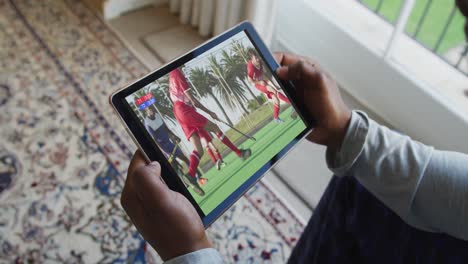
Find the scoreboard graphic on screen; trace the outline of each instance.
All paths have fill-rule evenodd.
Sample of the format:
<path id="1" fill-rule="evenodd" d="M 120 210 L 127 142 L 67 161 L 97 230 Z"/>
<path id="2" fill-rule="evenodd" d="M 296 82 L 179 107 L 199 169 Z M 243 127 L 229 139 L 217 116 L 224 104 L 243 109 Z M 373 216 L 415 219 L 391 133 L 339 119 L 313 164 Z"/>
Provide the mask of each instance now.
<path id="1" fill-rule="evenodd" d="M 136 106 L 140 109 L 138 110 L 142 110 L 151 105 L 156 103 L 156 101 L 152 94 L 153 93 L 147 93 L 147 94 L 136 99 L 135 102 Z"/>

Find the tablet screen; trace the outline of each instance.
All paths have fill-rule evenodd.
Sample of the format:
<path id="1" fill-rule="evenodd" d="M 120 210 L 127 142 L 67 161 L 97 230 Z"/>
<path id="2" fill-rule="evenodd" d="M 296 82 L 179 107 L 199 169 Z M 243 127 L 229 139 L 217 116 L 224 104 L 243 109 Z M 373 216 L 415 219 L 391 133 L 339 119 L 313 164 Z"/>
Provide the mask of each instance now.
<path id="1" fill-rule="evenodd" d="M 126 97 L 127 102 L 145 129 L 168 160 L 206 216 L 234 192 L 302 132 L 306 129 L 306 125 L 297 114 L 285 93 L 245 32 L 241 32 L 201 54 L 183 65 Z"/>

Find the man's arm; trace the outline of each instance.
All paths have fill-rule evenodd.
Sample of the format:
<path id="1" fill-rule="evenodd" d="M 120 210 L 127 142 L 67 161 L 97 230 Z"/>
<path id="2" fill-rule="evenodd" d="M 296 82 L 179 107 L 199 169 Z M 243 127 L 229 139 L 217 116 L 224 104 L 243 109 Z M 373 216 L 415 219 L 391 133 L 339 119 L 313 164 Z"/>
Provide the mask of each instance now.
<path id="1" fill-rule="evenodd" d="M 434 150 L 433 154 L 421 182 L 413 203 L 413 211 L 416 216 L 426 220 L 427 224 L 435 230 L 440 231 L 461 239 L 468 240 L 468 229 L 467 225 L 468 215 L 468 155 L 454 152 Z"/>
<path id="2" fill-rule="evenodd" d="M 350 124 L 345 137 L 340 151 L 327 151 L 327 162 L 331 170 L 338 175 L 352 175 L 372 193 L 410 225 L 427 231 L 442 232 L 464 240 L 468 240 L 468 228 L 465 223 L 468 218 L 468 155 L 445 151 L 439 151 L 389 129 L 376 123 L 361 112 L 353 112 Z"/>
<path id="3" fill-rule="evenodd" d="M 433 148 L 412 140 L 408 137 L 397 133 L 379 125 L 362 113 L 353 112 L 352 116 L 340 96 L 336 84 L 326 72 L 312 59 L 292 54 L 279 53 L 274 55 L 281 66 L 276 72 L 281 79 L 293 82 L 297 90 L 298 100 L 303 100 L 306 109 L 316 120 L 317 126 L 308 137 L 310 141 L 327 146 L 327 162 L 336 175 L 353 175 L 370 191 L 408 223 L 425 230 L 443 232 L 458 238 L 468 240 L 468 176 L 468 155 L 458 153 L 434 150 Z"/>

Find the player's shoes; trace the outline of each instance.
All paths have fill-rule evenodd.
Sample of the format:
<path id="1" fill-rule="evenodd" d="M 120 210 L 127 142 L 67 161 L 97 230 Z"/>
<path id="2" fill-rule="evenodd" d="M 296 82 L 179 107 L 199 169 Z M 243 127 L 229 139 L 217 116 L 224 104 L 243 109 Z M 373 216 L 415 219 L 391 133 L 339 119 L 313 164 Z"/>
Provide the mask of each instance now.
<path id="1" fill-rule="evenodd" d="M 293 110 L 290 116 L 292 119 L 296 119 L 298 115 L 296 111 Z"/>
<path id="2" fill-rule="evenodd" d="M 199 178 L 198 179 L 198 183 L 200 186 L 204 186 L 208 181 L 208 179 L 201 177 Z"/>
<path id="3" fill-rule="evenodd" d="M 282 119 L 278 118 L 277 118 L 273 120 L 275 121 L 275 122 L 279 124 L 284 122 Z"/>
<path id="4" fill-rule="evenodd" d="M 205 193 L 201 187 L 199 183 L 200 179 L 202 179 L 207 180 L 204 178 L 197 179 L 187 174 L 184 174 L 184 182 L 189 184 L 193 189 L 195 193 L 201 196 L 204 196 L 205 194 Z M 205 181 L 204 184 L 206 183 Z"/>
<path id="5" fill-rule="evenodd" d="M 247 158 L 251 156 L 251 149 L 243 149 L 239 150 L 241 151 L 241 158 L 242 160 L 246 160 Z"/>
<path id="6" fill-rule="evenodd" d="M 216 165 L 217 170 L 220 170 L 221 168 L 226 166 L 226 163 L 225 162 L 221 160 L 217 160 Z"/>

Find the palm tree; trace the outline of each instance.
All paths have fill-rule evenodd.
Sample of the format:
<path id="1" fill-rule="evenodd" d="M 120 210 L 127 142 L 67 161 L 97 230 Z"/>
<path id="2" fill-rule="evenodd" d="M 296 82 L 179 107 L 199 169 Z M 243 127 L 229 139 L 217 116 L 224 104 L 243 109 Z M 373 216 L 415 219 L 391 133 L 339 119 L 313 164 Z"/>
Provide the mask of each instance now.
<path id="1" fill-rule="evenodd" d="M 203 97 L 209 95 L 215 102 L 221 110 L 224 116 L 226 121 L 232 126 L 233 124 L 231 120 L 225 111 L 223 106 L 217 97 L 214 93 L 214 88 L 218 85 L 217 81 L 210 71 L 200 67 L 192 68 L 190 71 L 189 79 L 191 83 L 198 92 Z"/>
<path id="2" fill-rule="evenodd" d="M 143 122 L 144 118 L 142 113 L 138 108 L 134 102 L 129 102 L 129 104 L 134 113 L 135 113 L 140 121 Z"/>
<path id="3" fill-rule="evenodd" d="M 236 54 L 240 56 L 244 62 L 246 64 L 247 64 L 249 60 L 248 57 L 248 49 L 241 43 L 239 41 L 233 40 L 232 43 L 232 49 Z"/>
<path id="4" fill-rule="evenodd" d="M 167 75 L 166 75 L 155 81 L 156 85 L 152 87 L 151 92 L 156 100 L 156 104 L 160 113 L 161 113 L 164 118 L 173 123 L 176 124 L 175 116 L 173 110 L 173 104 L 172 100 L 168 97 L 169 91 L 169 79 Z"/>
<path id="5" fill-rule="evenodd" d="M 220 64 L 212 54 L 208 59 L 209 61 L 210 68 L 213 74 L 218 80 L 222 89 L 218 90 L 223 100 L 231 109 L 235 109 L 236 105 L 234 102 L 236 101 L 245 114 L 248 114 L 249 112 L 244 105 L 248 100 L 244 93 L 245 91 L 243 87 L 238 84 L 235 73 L 228 68 L 224 67 L 224 65 Z"/>
<path id="6" fill-rule="evenodd" d="M 233 50 L 232 48 L 233 54 L 229 54 L 227 51 L 223 50 L 222 52 L 222 56 L 221 61 L 225 67 L 230 69 L 230 71 L 234 72 L 236 76 L 244 86 L 245 90 L 247 90 L 253 99 L 255 99 L 259 105 L 261 105 L 261 101 L 259 99 L 252 91 L 250 87 L 246 82 L 247 76 L 246 63 L 244 63 L 243 57 L 235 52 L 235 51 L 234 47 Z"/>

